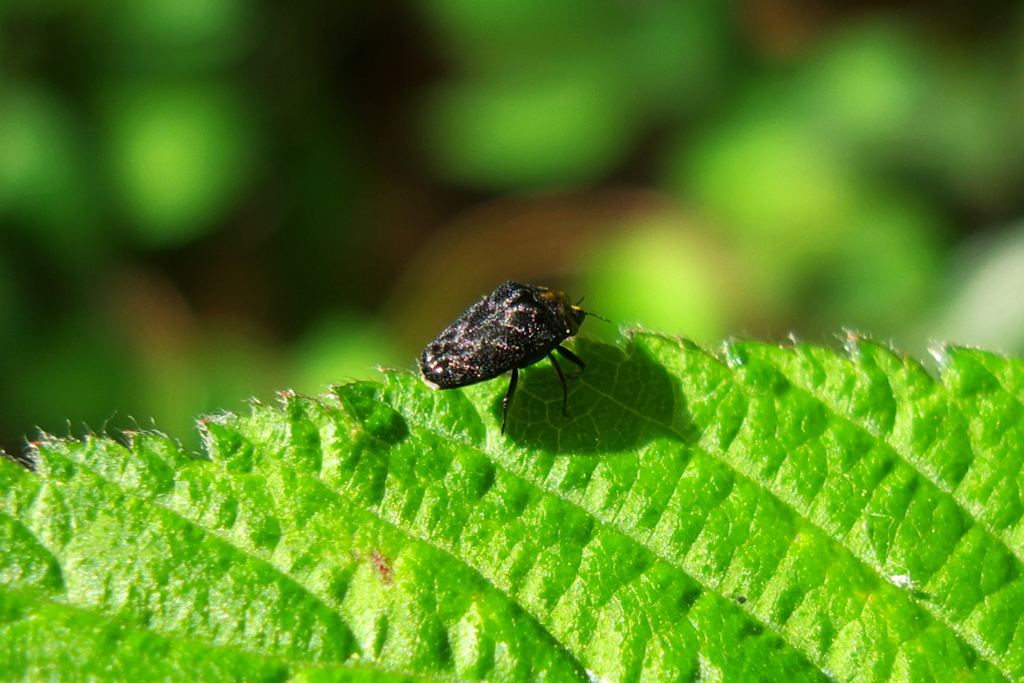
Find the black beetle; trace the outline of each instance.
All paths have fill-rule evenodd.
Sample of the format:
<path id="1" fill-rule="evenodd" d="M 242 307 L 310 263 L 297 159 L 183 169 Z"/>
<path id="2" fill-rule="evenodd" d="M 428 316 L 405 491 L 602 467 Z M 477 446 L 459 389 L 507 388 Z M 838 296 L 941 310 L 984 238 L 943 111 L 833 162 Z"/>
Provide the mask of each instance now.
<path id="1" fill-rule="evenodd" d="M 563 416 L 568 417 L 566 378 L 552 352 L 557 352 L 583 370 L 585 363 L 560 343 L 576 334 L 586 316 L 600 317 L 583 310 L 563 293 L 543 287 L 507 281 L 464 312 L 432 342 L 428 344 L 421 357 L 421 368 L 426 381 L 435 388 L 446 389 L 462 387 L 491 379 L 511 370 L 511 380 L 503 402 L 502 434 L 504 432 L 509 406 L 518 383 L 518 370 L 538 362 L 546 356 L 550 358 L 563 389 Z"/>

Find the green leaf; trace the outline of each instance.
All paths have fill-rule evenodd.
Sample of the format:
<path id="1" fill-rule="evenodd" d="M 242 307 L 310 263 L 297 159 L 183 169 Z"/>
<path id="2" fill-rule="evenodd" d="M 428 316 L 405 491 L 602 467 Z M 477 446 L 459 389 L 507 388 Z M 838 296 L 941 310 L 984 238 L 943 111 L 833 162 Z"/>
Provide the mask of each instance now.
<path id="1" fill-rule="evenodd" d="M 0 678 L 7 680 L 437 680 L 1010 681 L 1024 678 L 1024 504 L 1022 493 L 1024 362 L 970 349 L 946 348 L 939 380 L 915 361 L 874 342 L 851 338 L 845 356 L 817 346 L 732 343 L 717 356 L 683 340 L 637 332 L 617 345 L 574 342 L 588 369 L 570 384 L 571 419 L 561 417 L 561 387 L 545 362 L 524 371 L 505 435 L 499 434 L 503 381 L 437 392 L 409 373 L 389 372 L 381 382 L 351 383 L 320 399 L 286 394 L 279 406 L 255 405 L 249 415 L 223 415 L 202 421 L 207 453 L 193 456 L 162 435 L 134 433 L 129 448 L 109 439 L 43 440 L 35 446 L 35 473 L 0 459 Z"/>

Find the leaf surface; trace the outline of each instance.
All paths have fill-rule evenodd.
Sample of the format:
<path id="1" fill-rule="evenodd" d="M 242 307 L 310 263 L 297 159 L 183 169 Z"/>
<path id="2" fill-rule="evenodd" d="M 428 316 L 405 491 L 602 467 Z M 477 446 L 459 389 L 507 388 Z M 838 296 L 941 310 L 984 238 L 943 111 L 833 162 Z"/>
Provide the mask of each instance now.
<path id="1" fill-rule="evenodd" d="M 637 332 L 615 346 L 575 340 L 588 369 L 570 384 L 571 420 L 561 417 L 561 388 L 546 362 L 524 371 L 505 435 L 500 434 L 502 381 L 433 392 L 417 377 L 392 371 L 382 381 L 349 384 L 322 398 L 284 395 L 280 404 L 202 421 L 207 453 L 192 456 L 160 434 L 134 433 L 129 448 L 105 437 L 72 442 L 47 438 L 35 446 L 35 473 L 0 459 L 0 658 L 3 680 L 244 680 L 248 681 L 557 680 L 1010 681 L 1024 679 L 1024 621 L 1022 461 L 1024 457 L 1024 362 L 974 350 L 946 348 L 938 380 L 915 361 L 871 341 L 851 340 L 846 354 L 815 346 L 733 343 L 717 356 L 681 339 Z"/>

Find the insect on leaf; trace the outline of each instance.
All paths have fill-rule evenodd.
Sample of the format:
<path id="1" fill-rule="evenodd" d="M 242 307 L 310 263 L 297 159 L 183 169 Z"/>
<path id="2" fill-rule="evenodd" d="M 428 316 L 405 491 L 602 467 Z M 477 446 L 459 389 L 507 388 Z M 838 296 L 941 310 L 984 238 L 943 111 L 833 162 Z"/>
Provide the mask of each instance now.
<path id="1" fill-rule="evenodd" d="M 715 355 L 682 340 L 638 332 L 615 345 L 576 341 L 588 370 L 571 385 L 572 420 L 560 416 L 560 389 L 548 367 L 527 369 L 507 435 L 500 435 L 501 386 L 485 383 L 439 393 L 405 372 L 341 387 L 326 397 L 287 396 L 281 404 L 203 421 L 206 453 L 194 457 L 160 434 L 136 433 L 128 448 L 108 439 L 44 440 L 33 449 L 35 472 L 0 458 L 0 680 L 463 680 L 994 681 L 1024 680 L 1024 590 L 1021 482 L 1024 453 L 1024 362 L 974 350 L 947 349 L 938 380 L 913 360 L 870 341 L 856 340 L 846 355 L 821 347 L 742 343 Z"/>

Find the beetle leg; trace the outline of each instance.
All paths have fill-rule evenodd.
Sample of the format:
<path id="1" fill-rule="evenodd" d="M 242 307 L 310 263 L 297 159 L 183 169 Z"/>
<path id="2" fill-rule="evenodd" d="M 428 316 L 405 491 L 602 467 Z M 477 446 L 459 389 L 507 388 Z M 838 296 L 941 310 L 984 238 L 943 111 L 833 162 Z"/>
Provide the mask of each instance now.
<path id="1" fill-rule="evenodd" d="M 563 417 L 569 420 L 567 385 L 564 375 L 553 353 L 549 353 L 549 357 L 558 376 L 563 390 Z"/>
<path id="2" fill-rule="evenodd" d="M 516 389 L 518 380 L 518 369 L 513 367 L 509 386 L 503 401 L 503 418 L 501 428 L 501 433 L 504 434 L 509 406 Z"/>
<path id="3" fill-rule="evenodd" d="M 582 373 L 586 366 L 584 362 L 572 352 L 560 345 L 554 349 L 557 351 L 565 358 L 578 366 L 579 370 L 570 376 L 575 377 Z"/>

